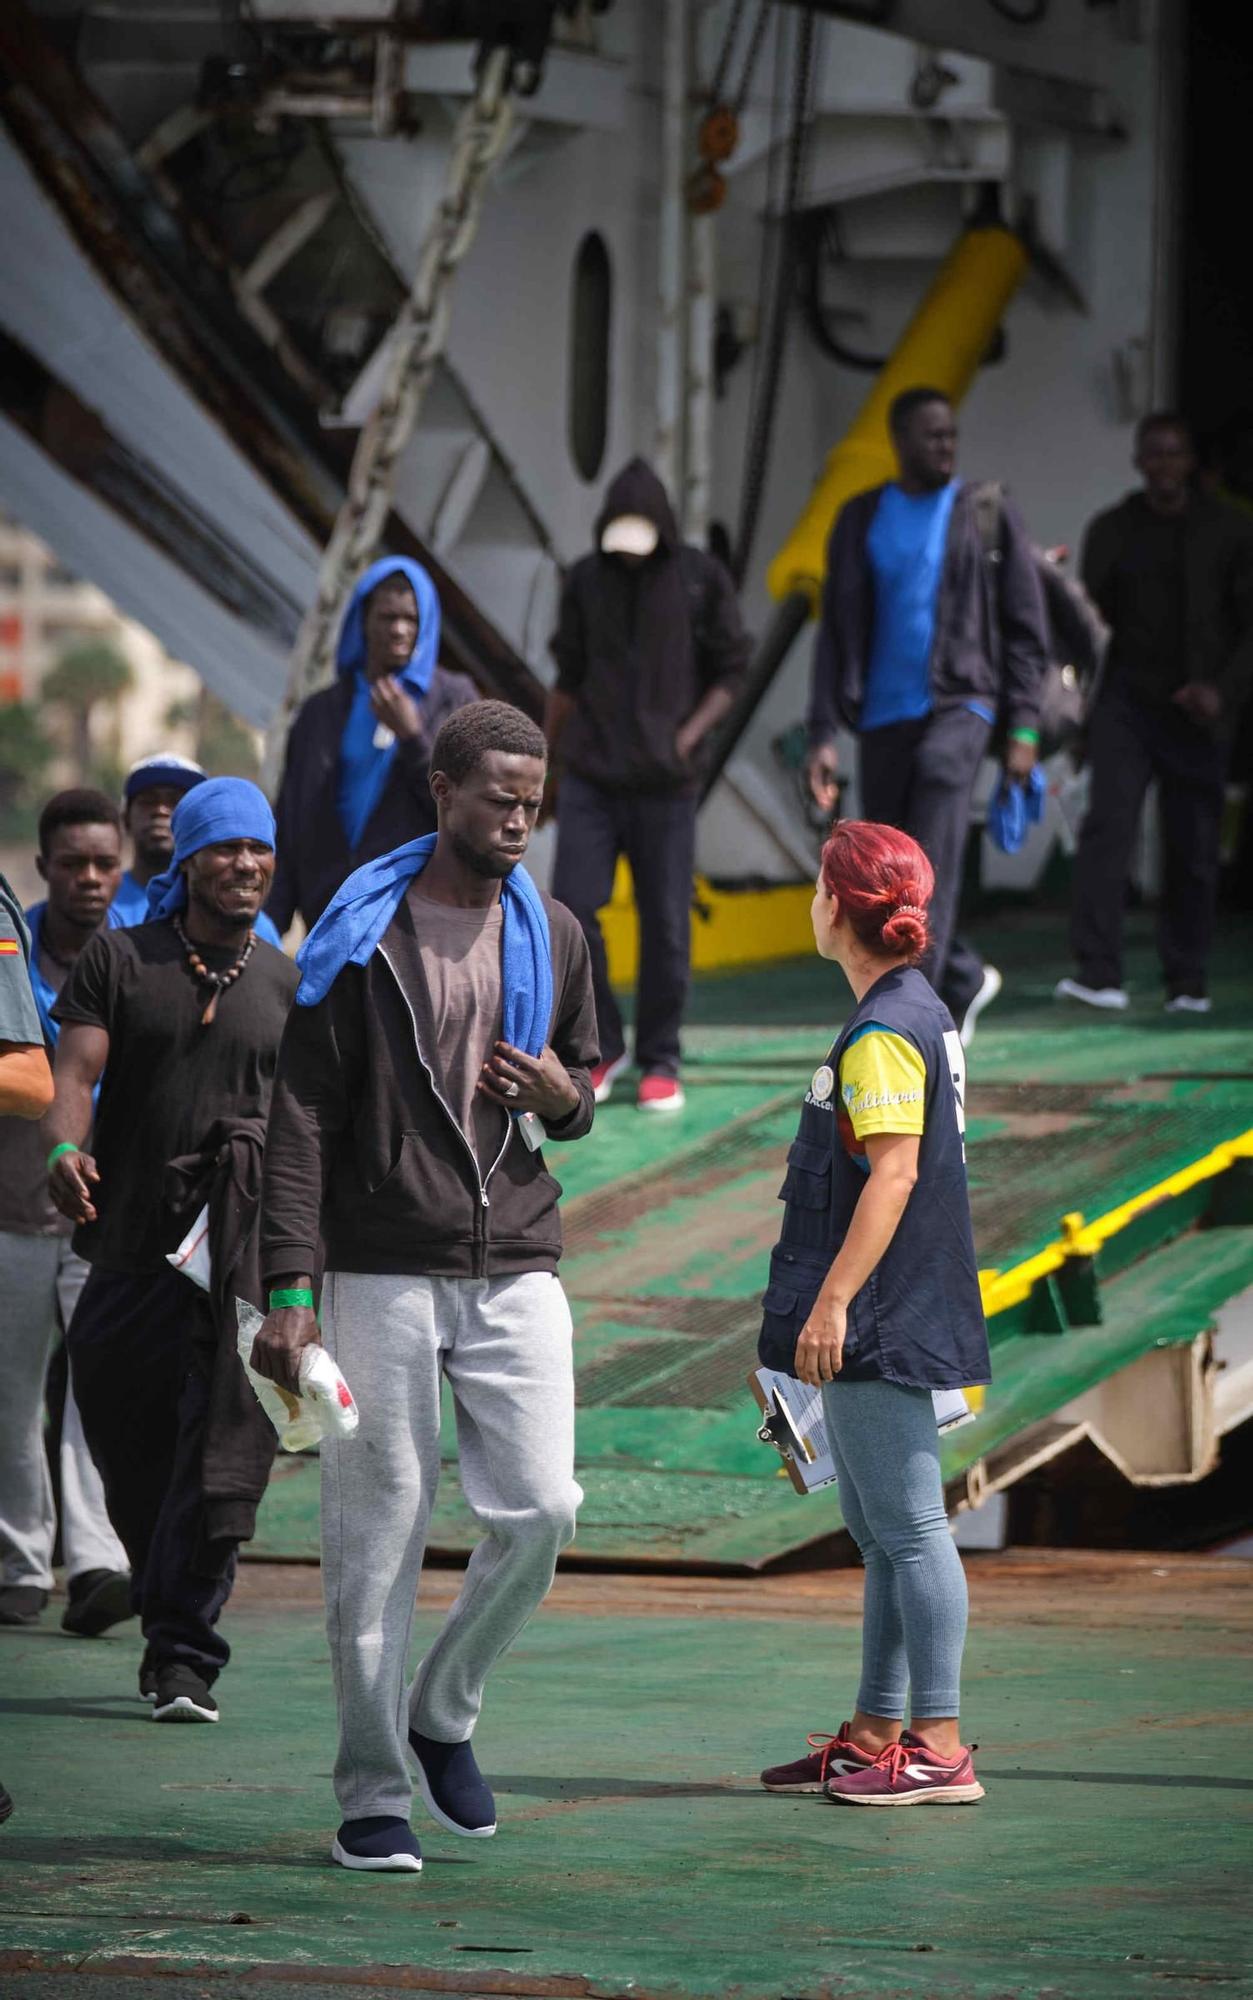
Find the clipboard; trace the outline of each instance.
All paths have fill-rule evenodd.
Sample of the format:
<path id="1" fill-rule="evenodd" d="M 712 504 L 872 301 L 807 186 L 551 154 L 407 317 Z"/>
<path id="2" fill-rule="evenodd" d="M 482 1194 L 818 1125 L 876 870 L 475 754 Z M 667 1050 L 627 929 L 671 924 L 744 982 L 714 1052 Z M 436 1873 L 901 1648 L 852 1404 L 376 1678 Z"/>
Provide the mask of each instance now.
<path id="1" fill-rule="evenodd" d="M 748 1385 L 763 1419 L 756 1433 L 760 1441 L 776 1448 L 794 1489 L 803 1496 L 838 1482 L 826 1429 L 821 1389 L 804 1384 L 796 1377 L 759 1366 L 748 1374 Z M 932 1395 L 938 1434 L 942 1434 L 976 1419 L 961 1389 L 933 1390 Z"/>
<path id="2" fill-rule="evenodd" d="M 761 1367 L 751 1370 L 746 1380 L 763 1417 L 757 1433 L 759 1440 L 776 1448 L 795 1491 L 804 1495 L 836 1483 L 835 1465 L 830 1453 L 823 1415 L 821 1390 L 802 1383 L 795 1377 Z"/>

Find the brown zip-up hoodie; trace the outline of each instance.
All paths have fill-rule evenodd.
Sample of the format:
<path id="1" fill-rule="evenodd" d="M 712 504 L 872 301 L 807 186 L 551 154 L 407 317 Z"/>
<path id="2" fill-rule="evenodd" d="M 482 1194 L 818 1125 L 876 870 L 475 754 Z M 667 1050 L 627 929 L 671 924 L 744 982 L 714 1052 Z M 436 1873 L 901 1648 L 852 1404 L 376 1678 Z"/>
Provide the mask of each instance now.
<path id="1" fill-rule="evenodd" d="M 418 947 L 404 902 L 366 966 L 347 965 L 318 1006 L 292 1008 L 281 1045 L 267 1135 L 262 1184 L 261 1261 L 263 1281 L 316 1269 L 474 1278 L 554 1269 L 562 1251 L 557 1182 L 510 1122 L 506 1144 L 484 1173 L 441 1095 L 431 1059 L 433 1037 Z M 592 1126 L 594 1107 L 589 1071 L 599 1059 L 589 957 L 581 929 L 568 911 L 545 896 L 552 950 L 554 1001 L 548 1039 L 579 1091 L 579 1105 L 548 1137 L 563 1141 L 581 1138 Z"/>

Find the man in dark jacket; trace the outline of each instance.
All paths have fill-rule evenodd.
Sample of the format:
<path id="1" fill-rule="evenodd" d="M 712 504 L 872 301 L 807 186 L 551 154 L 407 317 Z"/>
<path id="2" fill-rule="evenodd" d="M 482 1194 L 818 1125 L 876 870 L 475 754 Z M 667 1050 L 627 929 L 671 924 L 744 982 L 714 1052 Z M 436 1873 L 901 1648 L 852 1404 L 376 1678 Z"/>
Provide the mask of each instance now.
<path id="1" fill-rule="evenodd" d="M 922 967 L 970 1043 L 979 1013 L 1000 992 L 1001 976 L 955 933 L 971 797 L 978 770 L 999 725 L 1005 737 L 1005 769 L 1012 778 L 1028 778 L 1037 757 L 1039 701 L 1047 654 L 1044 603 L 1030 543 L 1018 510 L 1002 495 L 999 506 L 999 546 L 985 551 L 976 488 L 954 477 L 957 431 L 953 408 L 942 392 L 919 386 L 896 397 L 888 417 L 900 468 L 897 480 L 852 498 L 841 509 L 830 541 L 809 713 L 809 777 L 814 798 L 824 812 L 833 812 L 838 797 L 836 731 L 841 722 L 860 735 L 861 810 L 866 818 L 900 826 L 920 842 L 936 873 L 929 913 L 933 942 Z"/>
<path id="2" fill-rule="evenodd" d="M 1129 866 L 1144 796 L 1152 779 L 1158 782 L 1163 835 L 1159 946 L 1169 1013 L 1205 1013 L 1211 1008 L 1206 983 L 1216 904 L 1225 777 L 1233 732 L 1253 681 L 1253 526 L 1236 507 L 1193 490 L 1195 455 L 1189 426 L 1173 413 L 1157 413 L 1139 424 L 1135 459 L 1144 487 L 1090 522 L 1082 554 L 1083 581 L 1111 629 L 1105 672 L 1089 728 L 1090 793 L 1074 868 L 1072 939 L 1077 976 L 1059 981 L 1057 996 L 1116 1011 L 1129 1005 L 1122 974 L 1122 934 Z"/>
<path id="3" fill-rule="evenodd" d="M 666 492 L 649 466 L 637 457 L 612 481 L 596 526 L 597 549 L 577 562 L 567 576 L 553 648 L 558 673 L 545 718 L 548 743 L 561 768 L 553 894 L 577 915 L 590 948 L 601 1055 L 594 1081 L 597 1101 L 604 1102 L 627 1059 L 622 1019 L 612 991 L 597 913 L 610 899 L 618 856 L 625 853 L 631 867 L 641 930 L 635 1038 L 641 1110 L 681 1110 L 680 1027 L 690 974 L 690 911 L 702 745 L 731 704 L 750 650 L 730 576 L 715 558 L 681 541 Z"/>
<path id="4" fill-rule="evenodd" d="M 361 864 L 435 829 L 435 814 L 429 788 L 429 749 L 445 717 L 477 696 L 472 681 L 439 665 L 440 606 L 434 584 L 423 566 L 404 558 L 384 557 L 364 572 L 351 597 L 337 644 L 337 681 L 306 700 L 292 724 L 277 806 L 277 861 L 267 911 L 281 935 L 298 912 L 311 927 L 345 878 Z"/>
<path id="5" fill-rule="evenodd" d="M 272 1310 L 254 1345 L 253 1367 L 294 1390 L 303 1348 L 324 1338 L 361 1411 L 357 1435 L 323 1443 L 323 1576 L 340 1726 L 335 1788 L 343 1817 L 331 1855 L 346 1868 L 418 1870 L 421 1850 L 409 1826 L 412 1754 L 424 1804 L 445 1830 L 480 1838 L 495 1832 L 495 1805 L 470 1748 L 487 1672 L 545 1596 L 582 1495 L 574 1481 L 571 1317 L 555 1270 L 561 1247 L 557 1186 L 538 1147 L 579 1138 L 592 1126 L 595 1016 L 587 949 L 572 914 L 538 891 L 519 865 L 542 803 L 546 744 L 536 725 L 511 706 L 489 701 L 463 708 L 444 725 L 430 755 L 439 832 L 380 860 L 334 899 L 301 951 L 302 982 L 284 1040 L 264 1164 L 262 1262 Z M 456 1411 L 462 1491 L 484 1530 L 460 1595 L 404 1698 L 408 1640 L 440 1462 L 441 1383 L 448 1381 Z M 326 1254 L 321 1333 L 312 1303 L 319 1238 Z"/>

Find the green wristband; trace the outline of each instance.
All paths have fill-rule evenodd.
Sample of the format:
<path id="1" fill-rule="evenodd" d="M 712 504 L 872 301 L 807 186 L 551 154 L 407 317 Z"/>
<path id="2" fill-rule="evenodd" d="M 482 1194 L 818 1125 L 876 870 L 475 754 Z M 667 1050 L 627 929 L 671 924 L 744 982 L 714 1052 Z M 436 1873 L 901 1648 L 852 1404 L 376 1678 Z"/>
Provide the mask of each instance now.
<path id="1" fill-rule="evenodd" d="M 1038 730 L 1027 727 L 1013 729 L 1008 733 L 1011 741 L 1026 743 L 1034 747 L 1038 747 L 1040 739 Z"/>
<path id="2" fill-rule="evenodd" d="M 269 1306 L 272 1311 L 291 1307 L 312 1309 L 314 1305 L 314 1297 L 311 1289 L 305 1287 L 274 1290 L 269 1293 Z"/>
<path id="3" fill-rule="evenodd" d="M 57 1145 L 49 1152 L 46 1162 L 46 1170 L 50 1171 L 56 1161 L 63 1156 L 70 1153 L 78 1153 L 81 1149 L 76 1143 L 66 1141 Z"/>

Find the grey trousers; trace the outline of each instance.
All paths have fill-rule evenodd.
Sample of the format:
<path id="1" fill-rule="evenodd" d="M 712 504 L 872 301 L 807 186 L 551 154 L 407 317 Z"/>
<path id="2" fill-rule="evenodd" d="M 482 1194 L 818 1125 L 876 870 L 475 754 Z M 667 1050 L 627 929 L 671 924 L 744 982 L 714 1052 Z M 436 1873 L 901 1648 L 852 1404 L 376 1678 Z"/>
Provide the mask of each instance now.
<path id="1" fill-rule="evenodd" d="M 960 1027 L 969 1004 L 981 987 L 985 968 L 979 954 L 956 932 L 972 792 L 992 735 L 990 724 L 961 705 L 938 710 L 920 720 L 889 725 L 864 733 L 859 741 L 863 816 L 903 829 L 919 842 L 932 864 L 936 883 L 928 912 L 932 944 L 920 967 Z"/>
<path id="2" fill-rule="evenodd" d="M 413 1795 L 405 1744 L 409 1728 L 442 1742 L 464 1742 L 474 1730 L 487 1674 L 542 1601 L 552 1582 L 557 1555 L 572 1538 L 581 1491 L 573 1478 L 574 1424 L 571 1316 L 556 1275 L 537 1272 L 506 1278 L 474 1280 L 332 1273 L 323 1294 L 323 1339 L 357 1400 L 362 1422 L 354 1437 L 322 1445 L 322 1581 L 341 1733 L 333 1780 L 343 1817 L 408 1816 Z M 470 1560 L 461 1591 L 406 1691 L 408 1648 L 426 1537 L 439 1474 L 441 1379 L 449 1383 L 455 1409 L 462 1491 L 484 1533 Z"/>
<path id="3" fill-rule="evenodd" d="M 0 1582 L 51 1589 L 56 1512 L 43 1435 L 45 1385 L 49 1363 L 74 1309 L 89 1269 L 72 1251 L 67 1238 L 0 1232 L 0 1296 L 4 1302 L 4 1333 L 0 1351 L 3 1392 L 0 1396 Z M 128 1559 L 109 1522 L 100 1476 L 86 1444 L 72 1387 L 67 1386 L 60 1455 L 62 1545 L 67 1578 L 98 1569 L 126 1572 Z"/>

